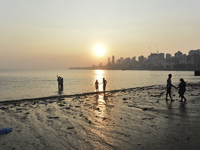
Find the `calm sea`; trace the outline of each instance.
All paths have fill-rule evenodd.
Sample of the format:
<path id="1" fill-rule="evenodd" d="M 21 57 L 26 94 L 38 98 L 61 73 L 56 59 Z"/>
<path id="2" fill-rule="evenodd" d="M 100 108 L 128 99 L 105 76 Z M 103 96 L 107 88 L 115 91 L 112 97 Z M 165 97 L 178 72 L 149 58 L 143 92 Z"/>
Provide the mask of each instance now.
<path id="1" fill-rule="evenodd" d="M 97 79 L 101 84 L 104 76 L 108 83 L 107 84 L 106 90 L 124 89 L 129 88 L 140 87 L 152 85 L 165 85 L 169 72 L 173 75 L 172 79 L 172 83 L 176 85 L 179 83 L 179 79 L 182 78 L 187 82 L 200 82 L 200 76 L 194 76 L 194 71 L 132 71 L 110 70 L 0 70 L 0 101 L 11 100 L 25 99 L 61 95 L 82 94 L 80 93 L 95 92 L 95 88 L 94 84 Z M 64 89 L 61 94 L 58 90 L 57 75 L 58 75 L 64 78 Z M 100 85 L 100 90 L 102 90 L 102 85 Z"/>

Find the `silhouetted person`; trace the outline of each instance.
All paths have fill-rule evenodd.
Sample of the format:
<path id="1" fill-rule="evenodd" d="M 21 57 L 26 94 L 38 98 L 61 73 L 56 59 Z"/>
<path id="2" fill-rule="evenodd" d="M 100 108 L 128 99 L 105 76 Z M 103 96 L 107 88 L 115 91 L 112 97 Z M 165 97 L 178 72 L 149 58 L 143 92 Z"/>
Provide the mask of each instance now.
<path id="1" fill-rule="evenodd" d="M 63 78 L 61 76 L 61 90 L 63 90 Z"/>
<path id="2" fill-rule="evenodd" d="M 107 81 L 106 82 L 105 78 L 103 78 L 103 91 L 105 92 Z"/>
<path id="3" fill-rule="evenodd" d="M 99 84 L 98 80 L 96 80 L 95 85 L 96 92 L 100 91 L 99 90 Z"/>
<path id="4" fill-rule="evenodd" d="M 57 76 L 58 86 L 59 91 L 62 91 L 63 89 L 63 78 L 59 76 Z"/>
<path id="5" fill-rule="evenodd" d="M 174 101 L 171 96 L 171 87 L 177 88 L 171 83 L 171 81 L 172 75 L 170 74 L 168 75 L 167 84 L 167 90 L 166 97 L 166 101 L 168 101 L 167 96 L 168 98 L 168 94 L 169 96 L 172 102 L 173 101 Z"/>
<path id="6" fill-rule="evenodd" d="M 182 103 L 183 98 L 186 102 L 186 97 L 185 99 L 184 94 L 186 90 L 186 83 L 181 77 L 180 81 L 181 83 L 179 85 L 179 97 L 181 97 L 180 103 L 181 101 Z"/>

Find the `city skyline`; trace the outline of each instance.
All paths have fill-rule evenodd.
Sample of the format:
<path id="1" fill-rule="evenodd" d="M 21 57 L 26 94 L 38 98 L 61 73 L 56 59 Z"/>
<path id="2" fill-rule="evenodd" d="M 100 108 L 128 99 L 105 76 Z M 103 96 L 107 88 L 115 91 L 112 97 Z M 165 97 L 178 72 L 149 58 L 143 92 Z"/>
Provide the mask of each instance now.
<path id="1" fill-rule="evenodd" d="M 130 56 L 125 58 L 122 56 L 119 58 L 117 60 L 113 54 L 112 57 L 108 57 L 107 59 L 107 63 L 105 64 L 104 65 L 101 61 L 98 65 L 93 64 L 92 67 L 71 67 L 68 69 L 99 69 L 118 70 L 126 70 L 124 69 L 133 70 L 141 69 L 148 70 L 156 70 L 154 69 L 163 70 L 167 70 L 165 69 L 172 70 L 191 70 L 195 69 L 199 70 L 200 68 L 200 49 L 196 49 L 198 50 L 192 50 L 188 51 L 188 55 L 183 53 L 180 51 L 178 51 L 173 55 L 169 53 L 157 53 L 150 53 L 147 58 L 142 55 L 138 56 L 138 59 L 136 59 L 136 56 Z"/>
<path id="2" fill-rule="evenodd" d="M 146 1 L 126 0 L 128 1 L 116 0 L 98 0 L 94 1 L 90 0 L 60 1 L 47 0 L 41 1 L 29 1 L 21 0 L 9 1 L 0 1 L 0 17 L 1 21 L 0 28 L 0 69 L 66 69 L 77 66 L 86 67 L 99 62 L 106 63 L 107 57 L 113 55 L 117 58 L 123 55 L 123 57 L 134 56 L 138 56 L 142 55 L 146 57 L 151 53 L 155 53 L 159 50 L 159 53 L 174 53 L 179 50 L 185 53 L 189 50 L 200 48 L 200 33 L 199 29 L 200 23 L 200 17 L 198 11 L 200 5 L 200 1 L 196 0 L 179 0 L 175 1 L 171 0 L 167 1 L 152 0 Z M 98 53 L 94 54 L 94 48 L 98 45 L 104 46 L 104 53 Z"/>

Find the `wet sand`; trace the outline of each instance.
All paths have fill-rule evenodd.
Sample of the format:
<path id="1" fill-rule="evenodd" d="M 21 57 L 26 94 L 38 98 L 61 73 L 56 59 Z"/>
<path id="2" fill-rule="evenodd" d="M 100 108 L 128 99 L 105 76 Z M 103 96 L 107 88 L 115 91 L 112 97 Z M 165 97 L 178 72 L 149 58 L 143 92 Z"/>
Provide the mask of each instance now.
<path id="1" fill-rule="evenodd" d="M 178 90 L 172 88 L 172 93 L 174 102 L 165 101 L 166 88 L 162 86 L 157 86 L 141 87 L 129 89 L 112 91 L 107 91 L 105 94 L 101 93 L 97 94 L 91 93 L 79 95 L 75 95 L 47 98 L 7 102 L 0 102 L 0 128 L 13 127 L 13 132 L 0 135 L 0 149 L 5 150 L 15 149 L 18 150 L 36 149 L 49 150 L 65 150 L 78 149 L 76 150 L 94 149 L 98 150 L 102 149 L 115 150 L 121 149 L 148 150 L 162 149 L 169 150 L 173 149 L 192 150 L 200 149 L 200 145 L 199 141 L 200 135 L 200 83 L 188 84 L 185 96 L 188 102 L 179 102 Z"/>

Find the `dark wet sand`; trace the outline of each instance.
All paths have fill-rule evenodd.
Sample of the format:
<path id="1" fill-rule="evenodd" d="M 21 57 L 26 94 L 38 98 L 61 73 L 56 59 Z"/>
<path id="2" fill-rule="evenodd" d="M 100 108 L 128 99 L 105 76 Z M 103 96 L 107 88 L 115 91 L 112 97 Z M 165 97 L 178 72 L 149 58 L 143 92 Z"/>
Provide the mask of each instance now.
<path id="1" fill-rule="evenodd" d="M 114 150 L 123 149 L 127 150 L 131 149 L 138 150 L 170 150 L 174 149 L 189 150 L 193 150 L 200 149 L 200 145 L 199 141 L 200 135 L 200 83 L 195 84 L 188 84 L 185 96 L 188 102 L 179 102 L 178 90 L 172 88 L 174 102 L 165 102 L 165 87 L 159 86 L 141 87 L 125 90 L 109 91 L 104 94 L 87 94 L 72 96 L 68 96 L 29 100 L 8 102 L 0 103 L 0 128 L 7 127 L 13 127 L 13 132 L 0 135 L 0 150 L 11 150 L 13 149 L 22 150 L 40 149 L 49 150 L 60 150 L 64 149 L 69 150 L 74 149 L 83 150 L 94 149 L 98 150 L 103 149 Z"/>

